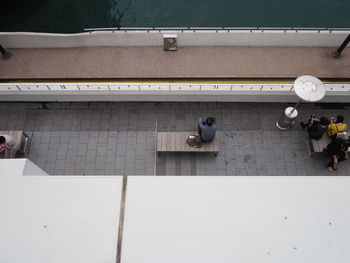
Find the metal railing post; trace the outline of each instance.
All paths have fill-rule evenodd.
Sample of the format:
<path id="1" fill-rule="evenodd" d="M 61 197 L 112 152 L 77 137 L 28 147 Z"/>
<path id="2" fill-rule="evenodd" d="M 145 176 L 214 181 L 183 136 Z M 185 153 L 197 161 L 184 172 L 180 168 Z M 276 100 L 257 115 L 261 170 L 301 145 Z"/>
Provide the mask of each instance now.
<path id="1" fill-rule="evenodd" d="M 0 51 L 2 55 L 2 58 L 5 59 L 9 59 L 11 57 L 11 53 L 8 52 L 4 47 L 0 45 Z"/>
<path id="2" fill-rule="evenodd" d="M 334 58 L 339 58 L 341 55 L 341 53 L 345 48 L 350 41 L 350 33 L 338 49 L 332 53 L 332 54 Z"/>

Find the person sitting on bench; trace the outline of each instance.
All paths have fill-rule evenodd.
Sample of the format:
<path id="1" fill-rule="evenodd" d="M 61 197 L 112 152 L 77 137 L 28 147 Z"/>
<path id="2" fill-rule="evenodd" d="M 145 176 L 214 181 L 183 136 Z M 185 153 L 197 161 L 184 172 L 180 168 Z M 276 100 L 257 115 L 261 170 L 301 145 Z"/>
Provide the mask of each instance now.
<path id="1" fill-rule="evenodd" d="M 332 139 L 333 140 L 337 138 L 337 133 L 339 133 L 344 132 L 347 128 L 347 124 L 344 123 L 344 118 L 342 115 L 338 115 L 335 121 L 333 116 L 331 119 L 331 122 L 329 126 L 328 127 L 328 134 Z"/>
<path id="2" fill-rule="evenodd" d="M 349 146 L 350 145 L 349 140 L 345 140 L 338 138 L 336 138 L 330 143 L 328 145 L 325 150 L 326 150 L 327 154 L 330 158 L 331 160 L 327 165 L 329 171 L 333 171 L 337 170 L 337 164 L 340 162 L 348 159 L 348 154 L 347 150 Z"/>
<path id="3" fill-rule="evenodd" d="M 211 117 L 209 117 L 205 120 L 207 121 L 203 121 L 201 117 L 198 121 L 198 129 L 200 137 L 203 142 L 209 142 L 213 140 L 214 139 L 217 127 L 216 128 L 215 118 Z"/>
<path id="4" fill-rule="evenodd" d="M 19 148 L 19 144 L 12 136 L 4 134 L 0 134 L 0 150 L 1 152 L 5 150 L 5 158 L 14 158 L 16 153 Z"/>
<path id="5" fill-rule="evenodd" d="M 325 133 L 330 122 L 327 117 L 322 117 L 319 119 L 316 118 L 315 115 L 311 115 L 311 117 L 308 122 L 308 124 L 303 124 L 305 123 L 301 122 L 301 126 L 304 128 L 307 127 L 307 131 L 310 139 L 319 140 L 321 139 L 324 133 Z"/>

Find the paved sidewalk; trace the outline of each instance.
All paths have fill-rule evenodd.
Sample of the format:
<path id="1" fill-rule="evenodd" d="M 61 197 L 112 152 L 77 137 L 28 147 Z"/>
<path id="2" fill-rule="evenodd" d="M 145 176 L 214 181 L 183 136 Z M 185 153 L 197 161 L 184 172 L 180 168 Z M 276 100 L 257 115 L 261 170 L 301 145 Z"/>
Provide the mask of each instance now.
<path id="1" fill-rule="evenodd" d="M 276 128 L 275 122 L 287 104 L 271 103 L 133 103 L 108 103 L 104 102 L 88 103 L 48 103 L 48 109 L 41 109 L 40 103 L 0 103 L 0 126 L 2 130 L 13 129 L 23 129 L 33 137 L 28 158 L 52 175 L 64 174 L 71 175 L 124 175 L 202 175 L 350 175 L 350 162 L 341 162 L 337 172 L 328 172 L 325 166 L 328 161 L 321 156 L 308 156 L 306 144 L 306 133 L 298 125 L 287 131 L 281 131 Z M 159 131 L 179 131 L 195 129 L 198 116 L 216 116 L 221 141 L 221 151 L 216 158 L 210 154 L 171 153 L 163 154 L 156 161 L 155 148 L 155 137 L 156 119 Z M 350 123 L 350 106 L 323 104 L 300 104 L 299 113 L 306 120 L 313 112 L 317 115 L 335 116 L 341 112 Z"/>
<path id="2" fill-rule="evenodd" d="M 309 47 L 179 47 L 177 52 L 164 52 L 161 47 L 85 47 L 83 48 L 39 49 L 14 49 L 8 50 L 14 55 L 8 60 L 0 59 L 0 79 L 89 79 L 94 78 L 99 79 L 110 78 L 114 79 L 183 78 L 295 78 L 301 75 L 313 75 L 319 78 L 350 78 L 350 48 L 344 49 L 341 59 L 335 59 L 330 55 L 335 48 Z"/>

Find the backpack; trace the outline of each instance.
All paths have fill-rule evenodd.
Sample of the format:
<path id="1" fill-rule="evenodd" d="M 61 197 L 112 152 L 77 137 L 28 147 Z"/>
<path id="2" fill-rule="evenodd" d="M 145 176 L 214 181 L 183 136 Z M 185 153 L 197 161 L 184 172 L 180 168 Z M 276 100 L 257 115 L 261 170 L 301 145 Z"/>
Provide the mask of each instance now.
<path id="1" fill-rule="evenodd" d="M 193 134 L 195 133 L 188 135 L 187 140 L 186 138 L 186 142 L 189 146 L 199 148 L 202 146 L 202 142 L 200 136 L 197 134 Z"/>

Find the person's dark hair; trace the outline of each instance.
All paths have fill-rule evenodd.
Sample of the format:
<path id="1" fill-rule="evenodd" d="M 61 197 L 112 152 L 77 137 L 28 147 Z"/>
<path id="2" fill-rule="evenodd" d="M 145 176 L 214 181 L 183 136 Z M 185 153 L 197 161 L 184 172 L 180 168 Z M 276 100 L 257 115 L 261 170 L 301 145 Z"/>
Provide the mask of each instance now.
<path id="1" fill-rule="evenodd" d="M 5 142 L 5 137 L 4 136 L 0 136 L 0 144 L 4 144 L 6 141 Z"/>
<path id="2" fill-rule="evenodd" d="M 209 117 L 206 119 L 206 123 L 208 126 L 212 126 L 213 123 L 215 123 L 215 118 L 211 117 Z"/>
<path id="3" fill-rule="evenodd" d="M 342 123 L 344 120 L 344 116 L 340 115 L 338 115 L 337 118 L 337 123 Z"/>
<path id="4" fill-rule="evenodd" d="M 329 124 L 330 122 L 327 117 L 321 117 L 320 120 L 320 124 L 324 126 L 330 125 Z"/>

